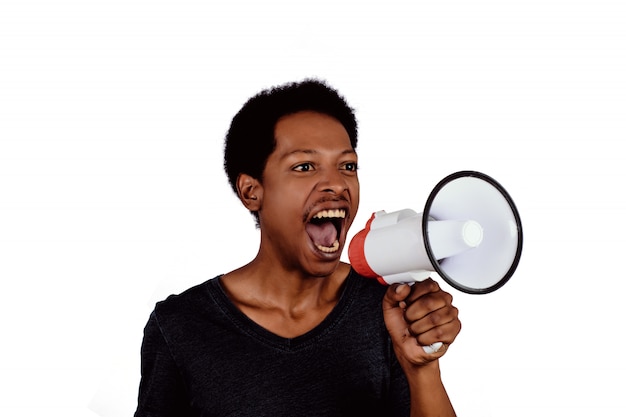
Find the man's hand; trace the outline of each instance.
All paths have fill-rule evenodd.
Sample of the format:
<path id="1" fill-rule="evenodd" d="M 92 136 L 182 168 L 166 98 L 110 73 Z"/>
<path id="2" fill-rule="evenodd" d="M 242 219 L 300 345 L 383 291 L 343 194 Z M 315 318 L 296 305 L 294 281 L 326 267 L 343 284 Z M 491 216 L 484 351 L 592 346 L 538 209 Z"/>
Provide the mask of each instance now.
<path id="1" fill-rule="evenodd" d="M 406 284 L 396 284 L 389 287 L 383 300 L 383 311 L 385 323 L 391 337 L 398 360 L 406 365 L 421 366 L 433 361 L 443 356 L 460 331 L 461 324 L 458 318 L 458 309 L 452 305 L 452 296 L 441 290 L 438 284 L 430 278 L 410 286 Z M 437 342 L 444 343 L 436 352 L 430 353 L 424 350 L 423 346 L 428 346 Z"/>

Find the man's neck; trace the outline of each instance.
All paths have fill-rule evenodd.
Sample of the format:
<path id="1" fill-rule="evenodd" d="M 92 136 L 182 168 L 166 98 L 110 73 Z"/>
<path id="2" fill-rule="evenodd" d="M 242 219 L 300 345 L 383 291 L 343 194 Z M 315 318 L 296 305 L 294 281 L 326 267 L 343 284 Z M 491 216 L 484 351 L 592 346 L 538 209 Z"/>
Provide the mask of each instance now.
<path id="1" fill-rule="evenodd" d="M 282 337 L 291 338 L 301 335 L 311 330 L 323 321 L 325 317 L 329 314 L 338 302 L 343 284 L 349 272 L 350 266 L 341 262 L 331 275 L 324 277 L 305 276 L 299 273 L 287 273 L 278 271 L 274 268 L 268 269 L 253 261 L 249 264 L 222 277 L 221 282 L 231 300 L 241 311 L 258 324 L 270 331 Z"/>

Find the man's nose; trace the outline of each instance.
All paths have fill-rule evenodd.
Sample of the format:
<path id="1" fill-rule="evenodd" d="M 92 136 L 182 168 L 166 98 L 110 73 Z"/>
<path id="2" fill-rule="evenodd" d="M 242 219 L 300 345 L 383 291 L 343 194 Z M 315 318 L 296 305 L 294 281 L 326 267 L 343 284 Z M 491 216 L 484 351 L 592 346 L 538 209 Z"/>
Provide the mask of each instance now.
<path id="1" fill-rule="evenodd" d="M 344 192 L 348 187 L 346 179 L 342 173 L 338 170 L 334 169 L 330 169 L 323 172 L 323 177 L 320 181 L 319 186 L 320 190 L 324 192 L 331 192 L 336 194 L 340 194 Z"/>

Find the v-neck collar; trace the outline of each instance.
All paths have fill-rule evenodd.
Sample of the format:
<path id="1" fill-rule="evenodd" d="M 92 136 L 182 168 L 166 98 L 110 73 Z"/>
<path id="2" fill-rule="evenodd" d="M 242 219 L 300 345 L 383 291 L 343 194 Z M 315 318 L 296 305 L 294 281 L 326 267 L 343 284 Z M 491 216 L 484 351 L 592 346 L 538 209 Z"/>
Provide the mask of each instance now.
<path id="1" fill-rule="evenodd" d="M 358 282 L 352 270 L 350 270 L 343 287 L 338 301 L 331 311 L 317 326 L 303 334 L 293 338 L 286 338 L 278 335 L 266 329 L 248 317 L 231 301 L 220 281 L 222 274 L 207 282 L 207 289 L 217 304 L 224 313 L 242 332 L 273 348 L 290 351 L 300 350 L 309 346 L 335 326 L 342 318 L 353 302 L 353 295 Z"/>

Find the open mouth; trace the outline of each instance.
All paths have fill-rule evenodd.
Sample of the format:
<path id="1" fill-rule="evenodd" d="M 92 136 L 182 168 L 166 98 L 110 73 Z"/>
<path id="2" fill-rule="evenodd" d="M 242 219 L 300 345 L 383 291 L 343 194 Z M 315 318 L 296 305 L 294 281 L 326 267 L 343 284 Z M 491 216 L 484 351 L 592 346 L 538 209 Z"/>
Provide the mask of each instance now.
<path id="1" fill-rule="evenodd" d="M 323 210 L 315 214 L 311 220 L 306 225 L 306 230 L 317 249 L 325 253 L 336 253 L 339 249 L 339 239 L 347 212 L 343 209 L 335 209 L 333 210 Z"/>

